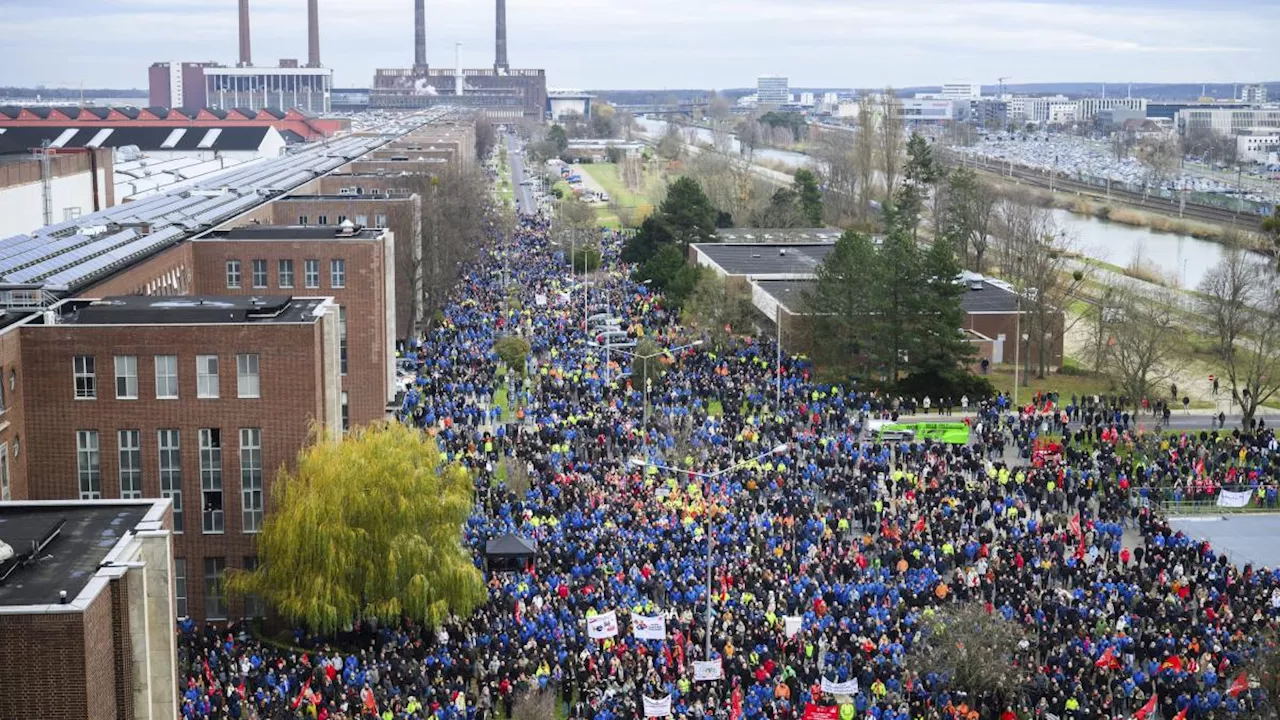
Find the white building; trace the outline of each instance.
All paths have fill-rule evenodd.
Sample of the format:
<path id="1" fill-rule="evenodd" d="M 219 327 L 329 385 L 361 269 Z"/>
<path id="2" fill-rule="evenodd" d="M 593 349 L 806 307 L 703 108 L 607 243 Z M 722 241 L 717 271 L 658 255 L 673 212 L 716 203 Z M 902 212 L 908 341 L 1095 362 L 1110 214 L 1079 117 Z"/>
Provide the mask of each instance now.
<path id="1" fill-rule="evenodd" d="M 1057 102 L 1049 104 L 1046 122 L 1050 124 L 1070 124 L 1078 121 L 1078 105 L 1074 103 L 1066 102 L 1067 103 Z"/>
<path id="2" fill-rule="evenodd" d="M 331 94 L 333 83 L 333 70 L 326 68 L 268 67 L 247 67 L 239 68 L 209 67 L 204 69 L 206 103 L 209 107 L 221 109 L 244 108 L 255 110 L 267 108 L 296 108 L 315 114 L 329 113 L 331 106 Z"/>
<path id="3" fill-rule="evenodd" d="M 30 155 L 0 157 L 0 237 L 9 237 L 91 213 L 114 205 L 112 151 L 106 148 L 88 153 L 50 156 L 46 164 Z"/>
<path id="4" fill-rule="evenodd" d="M 825 92 L 822 99 L 823 104 L 830 105 L 835 105 L 839 103 L 839 98 L 838 93 L 832 92 Z"/>
<path id="5" fill-rule="evenodd" d="M 799 100 L 799 104 L 803 106 L 810 107 L 814 106 L 816 104 L 815 99 L 815 94 L 811 92 L 804 92 L 800 94 Z"/>
<path id="6" fill-rule="evenodd" d="M 1147 98 L 1085 98 L 1076 101 L 1076 119 L 1080 122 L 1092 122 L 1096 117 L 1099 111 L 1105 109 L 1122 109 L 1140 111 L 1145 114 L 1148 102 Z"/>
<path id="7" fill-rule="evenodd" d="M 902 119 L 908 122 L 944 122 L 954 120 L 957 116 L 956 109 L 958 104 L 964 101 L 919 99 L 914 98 L 910 99 L 901 99 L 897 103 Z"/>
<path id="8" fill-rule="evenodd" d="M 758 77 L 758 105 L 766 105 L 779 106 L 790 103 L 790 98 L 788 78 L 784 76 L 774 75 L 766 75 Z"/>
<path id="9" fill-rule="evenodd" d="M 1280 129 L 1280 109 L 1261 109 L 1257 108 L 1237 109 L 1221 109 L 1198 107 L 1178 111 L 1176 121 L 1179 132 L 1183 134 L 1198 130 L 1208 130 L 1225 135 L 1233 135 L 1253 129 Z"/>
<path id="10" fill-rule="evenodd" d="M 950 99 L 965 100 L 977 99 L 981 97 L 982 91 L 980 84 L 968 83 L 950 83 L 942 85 L 940 94 L 942 98 Z"/>
<path id="11" fill-rule="evenodd" d="M 1240 161 L 1264 164 L 1276 164 L 1277 152 L 1280 152 L 1280 132 L 1274 131 L 1250 131 L 1237 136 L 1237 156 Z"/>
<path id="12" fill-rule="evenodd" d="M 1265 104 L 1268 100 L 1268 88 L 1264 85 L 1259 84 L 1257 85 L 1246 85 L 1241 87 L 1239 99 L 1244 102 L 1255 104 Z"/>

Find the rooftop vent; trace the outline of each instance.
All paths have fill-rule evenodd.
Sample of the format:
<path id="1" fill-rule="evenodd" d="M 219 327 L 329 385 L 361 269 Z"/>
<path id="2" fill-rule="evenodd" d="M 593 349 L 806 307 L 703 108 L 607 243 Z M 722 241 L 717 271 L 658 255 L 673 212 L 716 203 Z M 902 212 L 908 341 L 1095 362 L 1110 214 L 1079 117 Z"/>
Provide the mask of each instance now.
<path id="1" fill-rule="evenodd" d="M 779 256 L 786 256 L 787 254 L 787 249 L 785 248 L 779 248 Z"/>

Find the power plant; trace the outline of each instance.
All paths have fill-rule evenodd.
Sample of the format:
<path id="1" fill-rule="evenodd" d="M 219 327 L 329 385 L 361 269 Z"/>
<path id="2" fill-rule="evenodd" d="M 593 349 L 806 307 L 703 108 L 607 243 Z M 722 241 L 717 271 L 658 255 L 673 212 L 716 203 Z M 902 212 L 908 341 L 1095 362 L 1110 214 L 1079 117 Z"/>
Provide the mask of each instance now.
<path id="1" fill-rule="evenodd" d="M 259 67 L 253 64 L 249 0 L 238 0 L 238 24 L 239 58 L 234 68 L 211 62 L 156 62 L 149 67 L 149 102 L 152 107 L 206 108 L 214 111 L 280 109 L 297 108 L 315 115 L 331 111 L 333 71 L 321 65 L 318 0 L 307 0 L 307 34 L 308 54 L 306 64 L 301 66 L 297 59 L 281 59 L 276 66 Z"/>
<path id="2" fill-rule="evenodd" d="M 376 71 L 369 97 L 369 106 L 379 108 L 421 109 L 438 105 L 450 105 L 483 110 L 486 116 L 497 121 L 508 121 L 529 117 L 542 119 L 547 99 L 547 87 L 545 69 L 509 69 L 507 45 L 506 0 L 495 0 L 495 51 L 494 64 L 491 68 L 465 69 L 459 65 L 454 68 L 431 68 L 427 62 L 426 41 L 426 0 L 414 0 L 415 59 L 412 68 L 380 69 Z"/>

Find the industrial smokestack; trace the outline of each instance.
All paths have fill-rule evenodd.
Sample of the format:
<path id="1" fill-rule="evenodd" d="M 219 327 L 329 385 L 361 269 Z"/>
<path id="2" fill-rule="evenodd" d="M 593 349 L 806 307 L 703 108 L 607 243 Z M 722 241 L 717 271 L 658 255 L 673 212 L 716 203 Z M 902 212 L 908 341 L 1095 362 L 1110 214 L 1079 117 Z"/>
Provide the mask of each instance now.
<path id="1" fill-rule="evenodd" d="M 425 72 L 427 67 L 425 19 L 425 0 L 415 0 L 415 57 L 414 70 Z"/>
<path id="2" fill-rule="evenodd" d="M 320 58 L 320 44 L 318 10 L 318 0 L 308 0 L 308 67 L 313 68 L 317 68 L 321 67 Z"/>
<path id="3" fill-rule="evenodd" d="M 251 66 L 251 50 L 249 8 L 248 0 L 239 0 L 239 66 L 244 67 Z"/>
<path id="4" fill-rule="evenodd" d="M 496 44 L 495 71 L 499 74 L 505 74 L 509 69 L 507 47 L 506 8 L 506 0 L 496 0 Z"/>
<path id="5" fill-rule="evenodd" d="M 455 46 L 455 59 L 456 63 L 455 78 L 455 96 L 461 96 L 464 94 L 464 85 L 463 68 L 461 56 L 462 43 L 458 42 Z"/>

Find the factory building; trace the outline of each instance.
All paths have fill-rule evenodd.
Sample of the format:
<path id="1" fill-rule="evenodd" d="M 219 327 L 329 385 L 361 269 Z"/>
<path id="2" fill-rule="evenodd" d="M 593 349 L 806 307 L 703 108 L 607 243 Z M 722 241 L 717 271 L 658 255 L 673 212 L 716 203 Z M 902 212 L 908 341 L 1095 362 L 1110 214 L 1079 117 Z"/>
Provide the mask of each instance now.
<path id="1" fill-rule="evenodd" d="M 511 69 L 508 62 L 507 49 L 505 0 L 495 0 L 496 19 L 495 62 L 493 68 L 463 69 L 459 54 L 454 68 L 432 68 L 427 64 L 425 21 L 425 0 L 415 0 L 415 62 L 411 68 L 377 69 L 369 98 L 369 107 L 406 109 L 433 107 L 444 105 L 481 110 L 491 121 L 506 122 L 527 118 L 543 119 L 548 97 L 545 69 Z"/>

